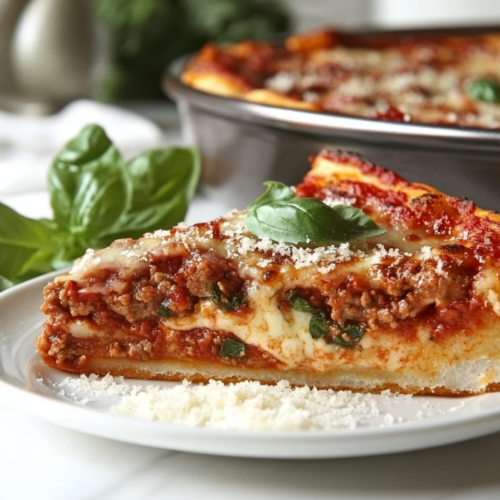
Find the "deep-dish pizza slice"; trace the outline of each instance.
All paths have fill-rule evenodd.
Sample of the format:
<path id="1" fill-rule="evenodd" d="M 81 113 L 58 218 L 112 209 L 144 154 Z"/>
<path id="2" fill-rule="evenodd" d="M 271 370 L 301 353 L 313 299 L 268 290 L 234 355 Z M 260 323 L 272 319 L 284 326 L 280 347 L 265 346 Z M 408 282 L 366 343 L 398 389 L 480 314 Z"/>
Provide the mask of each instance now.
<path id="1" fill-rule="evenodd" d="M 282 44 L 251 41 L 217 45 L 207 44 L 183 68 L 182 80 L 186 85 L 211 94 L 274 106 L 394 121 L 485 128 L 500 128 L 500 72 L 498 62 L 500 54 L 500 38 L 499 33 L 462 35 L 413 33 L 399 34 L 384 33 L 358 34 L 323 29 L 312 32 L 288 36 Z"/>
<path id="2" fill-rule="evenodd" d="M 388 388 L 403 393 L 468 394 L 500 389 L 500 215 L 477 208 L 472 201 L 447 196 L 428 186 L 405 181 L 397 175 L 351 154 L 323 151 L 313 161 L 313 168 L 294 191 L 276 184 L 259 203 L 276 209 L 276 197 L 286 199 L 279 207 L 289 207 L 257 220 L 254 203 L 248 211 L 234 212 L 215 221 L 150 233 L 138 240 L 118 240 L 105 250 L 89 251 L 77 261 L 70 272 L 46 286 L 43 310 L 48 317 L 36 345 L 46 364 L 68 371 L 154 379 L 206 381 L 212 377 L 226 382 L 249 379 L 271 384 L 285 378 L 293 384 L 377 392 Z M 310 242 L 284 242 L 273 236 L 284 229 L 278 219 L 292 206 L 315 205 L 339 210 L 368 230 L 347 242 L 318 243 L 313 230 Z M 329 231 L 328 223 L 317 213 L 315 217 Z M 270 229 L 272 238 L 259 233 Z M 298 224 L 300 232 L 308 222 Z"/>

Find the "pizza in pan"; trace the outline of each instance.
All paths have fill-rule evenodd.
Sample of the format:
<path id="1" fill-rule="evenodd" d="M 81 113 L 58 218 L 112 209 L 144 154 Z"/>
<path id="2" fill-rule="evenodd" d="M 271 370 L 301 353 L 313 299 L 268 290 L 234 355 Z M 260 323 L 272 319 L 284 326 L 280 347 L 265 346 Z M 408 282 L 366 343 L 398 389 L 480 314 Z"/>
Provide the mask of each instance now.
<path id="1" fill-rule="evenodd" d="M 122 239 L 99 251 L 88 250 L 69 272 L 46 286 L 42 311 L 48 316 L 36 346 L 46 364 L 71 372 L 120 375 L 135 378 L 173 380 L 188 379 L 195 382 L 257 380 L 270 385 L 284 379 L 295 385 L 377 392 L 388 389 L 405 393 L 463 395 L 500 389 L 500 215 L 477 208 L 472 201 L 450 197 L 426 185 L 406 181 L 394 173 L 352 154 L 324 151 L 312 159 L 312 169 L 295 189 L 269 182 L 267 192 L 244 211 L 235 211 L 214 221 L 152 232 L 138 240 Z"/>
<path id="2" fill-rule="evenodd" d="M 495 33 L 471 36 L 391 35 L 386 34 L 358 35 L 328 30 L 289 36 L 282 45 L 251 41 L 217 46 L 212 44 L 206 45 L 185 67 L 182 77 L 184 83 L 204 92 L 275 106 L 395 121 L 486 128 L 500 128 L 500 36 Z"/>

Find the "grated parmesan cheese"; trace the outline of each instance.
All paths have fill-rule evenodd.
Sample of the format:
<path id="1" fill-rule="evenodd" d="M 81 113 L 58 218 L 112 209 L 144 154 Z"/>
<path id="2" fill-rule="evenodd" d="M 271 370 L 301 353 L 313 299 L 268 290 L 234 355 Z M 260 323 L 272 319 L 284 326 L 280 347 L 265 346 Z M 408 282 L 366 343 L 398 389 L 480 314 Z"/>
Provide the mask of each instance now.
<path id="1" fill-rule="evenodd" d="M 113 403 L 107 406 L 112 414 L 152 421 L 158 421 L 195 427 L 206 427 L 229 430 L 256 431 L 319 431 L 392 426 L 410 420 L 425 418 L 455 412 L 464 406 L 463 402 L 454 405 L 440 403 L 437 398 L 431 401 L 385 391 L 378 395 L 355 393 L 347 391 L 319 390 L 307 387 L 292 388 L 288 382 L 283 380 L 274 386 L 263 385 L 258 382 L 249 381 L 226 385 L 218 381 L 211 381 L 206 385 L 195 385 L 185 380 L 174 387 L 165 385 L 131 385 L 121 377 L 82 375 L 78 378 L 68 377 L 56 385 L 60 395 L 80 404 L 91 404 L 96 401 L 89 397 L 108 398 Z"/>
<path id="2" fill-rule="evenodd" d="M 363 423 L 369 418 L 380 413 L 377 403 L 370 395 L 356 394 L 346 391 L 320 391 L 306 387 L 291 388 L 288 382 L 282 380 L 275 386 L 268 386 L 255 382 L 243 382 L 226 386 L 221 382 L 211 381 L 206 386 L 192 385 L 185 380 L 181 385 L 168 389 L 162 389 L 154 386 L 140 393 L 123 397 L 121 402 L 111 409 L 112 413 L 145 419 L 199 427 L 209 427 L 223 429 L 290 431 L 326 430 L 336 428 L 355 428 Z"/>

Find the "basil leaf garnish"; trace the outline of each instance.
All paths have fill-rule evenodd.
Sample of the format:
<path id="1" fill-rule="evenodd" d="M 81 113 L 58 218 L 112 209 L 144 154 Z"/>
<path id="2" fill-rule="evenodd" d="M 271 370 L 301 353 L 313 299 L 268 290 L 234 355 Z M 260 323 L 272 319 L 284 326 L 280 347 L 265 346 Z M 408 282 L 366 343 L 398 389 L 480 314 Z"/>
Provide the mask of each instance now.
<path id="1" fill-rule="evenodd" d="M 280 182 L 274 181 L 267 181 L 263 183 L 267 188 L 265 192 L 258 198 L 247 207 L 247 210 L 250 211 L 254 210 L 259 207 L 276 201 L 284 201 L 292 199 L 295 197 L 295 193 L 291 188 Z"/>
<path id="2" fill-rule="evenodd" d="M 144 153 L 129 161 L 124 167 L 123 172 L 126 179 L 129 193 L 129 199 L 126 207 L 115 224 L 107 230 L 106 239 L 110 242 L 123 237 L 138 238 L 152 228 L 168 228 L 172 227 L 184 218 L 188 208 L 189 202 L 194 195 L 198 181 L 198 177 L 196 173 L 199 168 L 197 155 L 192 148 L 169 147 Z"/>
<path id="3" fill-rule="evenodd" d="M 224 339 L 221 345 L 219 356 L 221 357 L 238 358 L 244 358 L 246 354 L 245 344 L 239 341 L 233 339 Z"/>
<path id="4" fill-rule="evenodd" d="M 496 80 L 490 79 L 480 79 L 482 80 L 477 80 L 470 84 L 467 88 L 467 94 L 474 100 L 482 102 L 495 103 L 500 103 L 500 84 Z"/>
<path id="5" fill-rule="evenodd" d="M 247 226 L 250 232 L 259 237 L 294 244 L 326 244 L 338 242 L 346 242 L 358 239 L 370 238 L 385 233 L 385 229 L 379 226 L 361 210 L 348 205 L 338 205 L 331 207 L 314 198 L 291 198 L 289 193 L 281 185 L 277 187 L 273 184 L 268 183 L 268 190 L 259 198 L 247 207 Z"/>

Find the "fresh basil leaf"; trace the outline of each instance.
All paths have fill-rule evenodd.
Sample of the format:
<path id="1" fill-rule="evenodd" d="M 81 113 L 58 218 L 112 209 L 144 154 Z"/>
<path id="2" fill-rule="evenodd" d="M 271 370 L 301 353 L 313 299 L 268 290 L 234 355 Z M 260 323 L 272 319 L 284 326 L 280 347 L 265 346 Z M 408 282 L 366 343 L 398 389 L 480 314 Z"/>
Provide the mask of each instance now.
<path id="1" fill-rule="evenodd" d="M 254 201 L 247 207 L 247 211 L 252 211 L 261 206 L 266 205 L 275 201 L 284 201 L 292 199 L 295 197 L 294 191 L 289 187 L 282 183 L 275 181 L 267 181 L 263 184 L 267 186 L 267 190 L 258 198 Z"/>
<path id="2" fill-rule="evenodd" d="M 23 216 L 6 206 L 0 203 L 0 274 L 3 278 L 3 287 L 10 283 L 16 283 L 47 272 L 51 271 L 51 257 L 56 244 L 54 228 L 44 220 L 34 220 Z"/>
<path id="3" fill-rule="evenodd" d="M 96 125 L 89 125 L 74 139 L 66 144 L 56 157 L 49 170 L 49 191 L 55 220 L 31 220 L 0 204 L 0 289 L 49 271 L 66 267 L 89 248 L 102 248 L 118 237 L 140 237 L 144 232 L 156 229 L 168 229 L 183 219 L 199 178 L 200 166 L 197 153 L 192 148 L 171 148 L 146 153 L 126 164 L 101 127 Z M 245 299 L 238 296 L 228 303 L 222 301 L 226 307 L 237 308 Z"/>
<path id="4" fill-rule="evenodd" d="M 345 230 L 351 240 L 369 238 L 383 234 L 387 231 L 378 225 L 360 209 L 349 205 L 338 204 L 332 207 L 329 207 L 339 215 L 346 224 Z"/>
<path id="5" fill-rule="evenodd" d="M 129 204 L 113 227 L 109 228 L 106 238 L 111 241 L 120 237 L 138 238 L 147 232 L 160 228 L 170 228 L 183 219 L 187 211 L 189 202 L 194 194 L 200 173 L 200 161 L 197 152 L 192 148 L 182 148 L 172 147 L 161 150 L 156 150 L 140 155 L 129 162 L 125 167 L 125 176 L 129 190 L 130 200 Z"/>
<path id="6" fill-rule="evenodd" d="M 281 241 L 293 244 L 322 244 L 351 241 L 357 239 L 368 238 L 382 234 L 386 231 L 377 225 L 359 209 L 348 206 L 339 206 L 332 208 L 318 200 L 313 198 L 296 198 L 291 200 L 275 202 L 258 207 L 247 214 L 247 227 L 252 233 L 261 238 L 267 237 L 275 241 Z M 348 218 L 343 218 L 346 213 Z"/>
<path id="7" fill-rule="evenodd" d="M 1 275 L 0 276 L 0 292 L 1 292 L 15 285 L 17 283 L 15 282 L 14 282 Z"/>
<path id="8" fill-rule="evenodd" d="M 54 244 L 51 240 L 54 231 L 42 221 L 32 219 L 22 216 L 12 209 L 0 203 L 0 243 L 38 250 L 39 248 L 52 249 Z"/>
<path id="9" fill-rule="evenodd" d="M 48 187 L 55 220 L 60 227 L 69 227 L 75 198 L 79 189 L 80 175 L 87 164 L 92 163 L 104 156 L 108 150 L 116 150 L 102 128 L 96 125 L 88 125 L 82 129 L 78 136 L 67 143 L 57 155 L 49 169 L 48 178 Z"/>
<path id="10" fill-rule="evenodd" d="M 467 93 L 473 100 L 482 102 L 495 103 L 495 104 L 500 103 L 500 84 L 496 80 L 492 79 L 481 79 L 473 82 L 467 87 Z"/>
<path id="11" fill-rule="evenodd" d="M 52 271 L 51 260 L 52 252 L 45 250 L 36 250 L 29 248 L 14 245 L 0 244 L 0 275 L 7 280 L 15 284 L 42 274 Z"/>
<path id="12" fill-rule="evenodd" d="M 80 166 L 94 161 L 104 155 L 107 150 L 114 147 L 111 141 L 106 134 L 103 128 L 98 125 L 90 124 L 83 128 L 75 138 L 69 141 L 57 155 L 56 160 L 69 165 L 75 165 Z"/>
<path id="13" fill-rule="evenodd" d="M 59 242 L 53 253 L 52 260 L 52 266 L 54 270 L 61 269 L 68 267 L 73 263 L 75 259 L 81 256 L 85 253 L 86 249 L 93 246 L 70 233 L 62 232 L 58 239 Z M 101 246 L 100 245 L 95 245 L 92 247 L 97 248 Z"/>
<path id="14" fill-rule="evenodd" d="M 244 358 L 246 354 L 245 344 L 239 341 L 232 339 L 227 338 L 223 340 L 220 350 L 220 357 L 239 358 Z"/>
<path id="15" fill-rule="evenodd" d="M 121 215 L 126 205 L 127 196 L 125 183 L 122 172 L 122 158 L 116 150 L 108 149 L 104 156 L 84 166 L 80 174 L 78 189 L 75 195 L 69 223 L 70 232 L 90 240 L 102 237 Z"/>
<path id="16" fill-rule="evenodd" d="M 50 171 L 49 182 L 53 196 L 53 207 L 57 222 L 68 229 L 74 236 L 76 248 L 106 246 L 116 239 L 124 237 L 138 238 L 146 232 L 162 228 L 170 228 L 184 218 L 189 202 L 194 194 L 200 173 L 200 162 L 197 152 L 192 148 L 168 148 L 145 153 L 126 163 L 99 126 L 87 126 L 77 138 L 67 144 L 59 154 Z M 70 255 L 75 252 L 64 252 Z"/>
<path id="17" fill-rule="evenodd" d="M 316 313 L 318 310 L 310 305 L 308 301 L 303 298 L 299 295 L 290 290 L 285 294 L 288 301 L 293 309 L 300 311 L 307 312 Z"/>
<path id="18" fill-rule="evenodd" d="M 96 125 L 89 125 L 82 130 L 78 136 L 67 144 L 58 154 L 49 171 L 49 190 L 55 221 L 61 227 L 87 242 L 87 246 L 99 246 L 99 240 L 123 213 L 127 200 L 126 188 L 123 173 L 124 161 L 117 149 L 114 147 L 102 128 Z"/>

